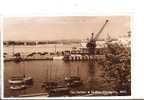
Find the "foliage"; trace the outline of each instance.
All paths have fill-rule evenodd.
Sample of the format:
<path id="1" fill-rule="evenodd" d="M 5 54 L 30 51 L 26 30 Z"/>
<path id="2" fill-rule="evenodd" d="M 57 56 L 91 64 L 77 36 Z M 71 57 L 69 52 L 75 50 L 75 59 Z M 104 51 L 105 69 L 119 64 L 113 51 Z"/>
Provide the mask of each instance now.
<path id="1" fill-rule="evenodd" d="M 109 44 L 111 43 L 107 44 L 107 48 L 105 52 L 105 56 L 106 58 L 103 62 L 104 69 L 106 72 L 105 76 L 108 82 L 110 80 L 114 80 L 116 81 L 116 85 L 115 89 L 118 91 L 126 90 L 129 95 L 131 90 L 130 84 L 131 80 L 131 75 L 130 68 L 131 70 L 130 64 L 131 64 L 130 60 L 131 62 L 131 58 L 130 49 L 127 47 L 123 47 L 125 46 L 116 43 L 114 44 Z"/>

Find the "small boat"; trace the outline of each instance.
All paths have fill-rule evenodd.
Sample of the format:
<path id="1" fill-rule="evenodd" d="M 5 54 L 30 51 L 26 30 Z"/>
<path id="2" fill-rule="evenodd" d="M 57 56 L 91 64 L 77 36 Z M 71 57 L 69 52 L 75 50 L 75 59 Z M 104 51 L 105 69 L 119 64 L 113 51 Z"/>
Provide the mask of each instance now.
<path id="1" fill-rule="evenodd" d="M 81 85 L 82 85 L 82 80 L 81 82 L 80 77 L 76 76 L 69 76 L 71 77 L 66 77 L 65 80 L 67 86 L 70 87 L 77 87 Z"/>
<path id="2" fill-rule="evenodd" d="M 27 84 L 28 83 L 32 83 L 32 77 L 27 77 L 24 75 L 22 76 L 12 76 L 10 80 L 9 78 L 8 82 L 11 84 L 18 84 L 23 83 Z"/>
<path id="3" fill-rule="evenodd" d="M 60 87 L 52 89 L 51 89 L 48 91 L 49 97 L 53 97 L 64 96 L 69 96 L 70 94 L 70 89 L 67 87 Z"/>
<path id="4" fill-rule="evenodd" d="M 19 90 L 26 89 L 28 87 L 25 85 L 14 85 L 10 86 L 10 89 L 13 90 Z"/>
<path id="5" fill-rule="evenodd" d="M 82 85 L 82 81 L 80 80 L 75 81 L 77 80 L 74 81 L 69 84 L 67 84 L 67 86 L 72 87 L 77 87 Z"/>
<path id="6" fill-rule="evenodd" d="M 10 79 L 7 81 L 11 84 L 17 84 L 24 83 L 24 76 L 20 76 L 22 75 L 18 76 L 12 76 L 11 79 Z"/>
<path id="7" fill-rule="evenodd" d="M 65 81 L 69 81 L 67 82 L 71 81 L 80 80 L 80 77 L 76 76 L 71 76 L 69 77 L 65 77 Z"/>

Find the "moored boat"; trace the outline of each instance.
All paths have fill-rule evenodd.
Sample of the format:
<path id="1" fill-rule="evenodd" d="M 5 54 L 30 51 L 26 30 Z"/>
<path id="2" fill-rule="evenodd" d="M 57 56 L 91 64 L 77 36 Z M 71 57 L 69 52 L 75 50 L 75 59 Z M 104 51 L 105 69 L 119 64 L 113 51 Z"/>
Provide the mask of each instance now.
<path id="1" fill-rule="evenodd" d="M 49 97 L 54 97 L 65 96 L 69 96 L 70 94 L 70 89 L 67 87 L 56 87 L 58 88 L 51 89 L 48 91 Z"/>
<path id="2" fill-rule="evenodd" d="M 14 85 L 10 86 L 10 89 L 13 90 L 21 90 L 26 88 L 27 86 L 23 84 L 19 85 Z"/>
<path id="3" fill-rule="evenodd" d="M 77 87 L 81 85 L 82 85 L 82 79 L 81 81 L 80 77 L 76 76 L 72 76 L 68 77 L 65 77 L 65 81 L 67 86 L 70 87 Z"/>
<path id="4" fill-rule="evenodd" d="M 25 75 L 23 76 L 12 76 L 11 79 L 10 79 L 7 81 L 11 84 L 15 84 L 26 83 L 31 83 L 32 81 L 32 77 L 28 77 L 30 76 L 26 77 Z"/>

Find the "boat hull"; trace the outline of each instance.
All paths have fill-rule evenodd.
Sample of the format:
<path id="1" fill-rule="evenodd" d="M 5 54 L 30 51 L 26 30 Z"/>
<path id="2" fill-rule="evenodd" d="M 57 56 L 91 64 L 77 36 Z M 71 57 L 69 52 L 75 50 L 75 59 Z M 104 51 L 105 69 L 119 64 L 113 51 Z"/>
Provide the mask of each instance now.
<path id="1" fill-rule="evenodd" d="M 22 85 L 16 86 L 18 85 L 14 86 L 10 86 L 10 89 L 13 90 L 21 90 L 26 88 L 26 85 Z"/>
<path id="2" fill-rule="evenodd" d="M 23 77 L 25 78 L 17 79 L 11 79 L 7 81 L 11 84 L 18 84 L 31 83 L 32 81 L 32 77 Z"/>

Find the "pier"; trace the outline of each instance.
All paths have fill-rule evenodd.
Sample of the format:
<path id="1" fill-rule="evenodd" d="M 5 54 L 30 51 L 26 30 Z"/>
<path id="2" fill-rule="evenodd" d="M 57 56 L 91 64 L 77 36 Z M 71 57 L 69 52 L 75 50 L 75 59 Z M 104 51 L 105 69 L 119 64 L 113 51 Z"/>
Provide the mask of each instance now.
<path id="1" fill-rule="evenodd" d="M 87 61 L 92 60 L 105 59 L 105 55 L 96 55 L 92 56 L 86 55 L 71 55 L 69 56 L 65 56 L 63 60 L 66 61 Z"/>

